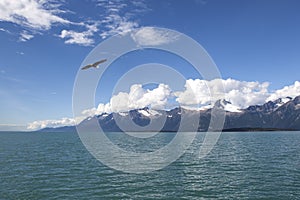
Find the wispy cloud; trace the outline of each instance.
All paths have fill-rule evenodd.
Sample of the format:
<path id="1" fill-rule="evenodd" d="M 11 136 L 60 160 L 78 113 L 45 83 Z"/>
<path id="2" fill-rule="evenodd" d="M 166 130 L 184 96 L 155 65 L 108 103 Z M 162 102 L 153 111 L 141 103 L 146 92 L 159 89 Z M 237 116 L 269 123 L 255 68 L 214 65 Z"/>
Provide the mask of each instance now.
<path id="1" fill-rule="evenodd" d="M 18 51 L 17 50 L 16 54 L 22 55 L 26 54 L 24 52 Z"/>
<path id="2" fill-rule="evenodd" d="M 64 2 L 63 1 L 51 0 L 47 1 L 43 0 L 21 0 L 17 1 L 5 0 L 0 0 L 0 21 L 10 22 L 19 25 L 23 30 L 19 33 L 13 33 L 6 29 L 1 28 L 0 30 L 5 32 L 9 34 L 17 35 L 19 36 L 18 41 L 25 42 L 30 40 L 37 34 L 42 35 L 46 31 L 52 28 L 55 24 L 59 25 L 72 24 L 77 24 L 62 17 L 58 14 L 68 12 L 60 8 Z"/>
<path id="3" fill-rule="evenodd" d="M 0 80 L 3 79 L 1 80 L 6 80 L 6 81 L 19 83 L 23 82 L 21 79 L 8 75 L 5 70 L 0 70 Z"/>
<path id="4" fill-rule="evenodd" d="M 167 44 L 168 43 L 172 42 L 178 39 L 178 35 L 166 29 L 156 29 L 152 27 L 144 27 L 132 33 L 131 36 L 138 45 L 145 46 L 150 45 L 150 46 Z"/>
<path id="5" fill-rule="evenodd" d="M 60 12 L 64 12 L 59 9 L 60 4 L 55 1 L 31 0 L 12 1 L 10 0 L 0 0 L 0 21 L 5 21 L 14 23 L 23 26 L 34 29 L 40 30 L 44 29 L 49 30 L 54 23 L 71 23 L 68 20 L 61 17 L 56 14 Z"/>
<path id="6" fill-rule="evenodd" d="M 144 12 L 148 9 L 146 5 L 142 0 L 139 4 L 137 1 L 114 0 L 108 1 L 104 0 L 100 0 L 95 4 L 102 10 L 102 14 L 99 17 L 99 19 L 95 19 L 86 23 L 79 23 L 75 25 L 86 26 L 86 31 L 62 30 L 59 36 L 60 38 L 65 39 L 65 44 L 76 44 L 84 46 L 90 46 L 94 44 L 96 36 L 101 37 L 102 40 L 110 36 L 118 34 L 122 35 L 131 31 L 140 26 L 134 19 L 141 13 L 139 12 Z"/>
<path id="7" fill-rule="evenodd" d="M 3 28 L 0 28 L 0 31 L 5 32 L 9 34 L 10 34 L 12 33 L 8 30 Z M 1 20 L 0 19 L 0 21 L 1 21 Z"/>
<path id="8" fill-rule="evenodd" d="M 118 34 L 123 35 L 133 30 L 139 26 L 137 22 L 131 21 L 129 21 L 125 18 L 118 15 L 111 15 L 107 17 L 103 22 L 107 23 L 105 26 L 107 30 L 100 33 L 101 38 L 104 39 L 110 36 Z"/>
<path id="9" fill-rule="evenodd" d="M 121 34 L 121 35 L 130 31 L 131 31 L 140 26 L 136 20 L 134 20 L 138 15 L 149 10 L 149 9 L 143 0 L 138 1 L 138 0 L 129 1 L 121 0 L 114 0 L 110 1 L 100 0 L 98 2 L 98 6 L 104 9 L 105 13 L 100 17 L 104 18 L 100 22 L 104 29 L 100 34 L 101 38 L 103 39 L 109 36 L 111 36 L 117 34 Z"/>
<path id="10" fill-rule="evenodd" d="M 23 42 L 27 41 L 33 38 L 35 36 L 32 34 L 28 33 L 28 31 L 22 31 L 20 34 L 19 40 Z"/>
<path id="11" fill-rule="evenodd" d="M 21 0 L 17 1 L 5 0 L 0 0 L 0 21 L 10 22 L 18 25 L 23 29 L 20 33 L 16 33 L 19 37 L 19 41 L 25 42 L 30 40 L 37 34 L 42 35 L 54 26 L 63 26 L 59 34 L 52 34 L 55 36 L 59 36 L 67 44 L 76 44 L 84 46 L 90 46 L 94 44 L 96 39 L 103 39 L 116 34 L 124 34 L 141 26 L 136 19 L 141 15 L 149 10 L 144 0 L 134 0 L 130 1 L 122 0 L 112 0 L 108 1 L 104 0 L 97 0 L 89 2 L 91 3 L 95 3 L 101 14 L 97 16 L 93 16 L 93 20 L 90 19 L 91 16 L 82 16 L 79 18 L 80 22 L 76 22 L 76 19 L 70 20 L 70 16 L 65 14 L 68 13 L 76 14 L 75 13 L 65 9 L 66 4 L 65 1 L 53 0 Z M 9 33 L 9 31 L 1 27 L 0 30 Z"/>
<path id="12" fill-rule="evenodd" d="M 197 4 L 203 5 L 207 4 L 207 0 L 195 0 L 193 1 Z"/>

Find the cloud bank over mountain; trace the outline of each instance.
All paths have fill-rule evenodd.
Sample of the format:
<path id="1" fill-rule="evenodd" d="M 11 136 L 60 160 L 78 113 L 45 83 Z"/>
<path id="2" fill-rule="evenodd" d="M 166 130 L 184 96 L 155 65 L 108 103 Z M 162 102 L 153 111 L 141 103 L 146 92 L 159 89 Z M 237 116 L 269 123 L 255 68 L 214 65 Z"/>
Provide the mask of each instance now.
<path id="1" fill-rule="evenodd" d="M 168 100 L 171 96 L 171 90 L 169 86 L 164 84 L 159 84 L 158 87 L 152 90 L 144 89 L 141 84 L 135 84 L 130 87 L 129 93 L 121 92 L 116 95 L 112 97 L 109 103 L 105 104 L 100 103 L 97 108 L 94 108 L 83 111 L 83 114 L 89 116 L 97 114 L 115 112 L 122 112 L 130 110 L 135 109 L 146 107 L 150 107 L 153 109 L 163 109 L 167 106 Z"/>
<path id="2" fill-rule="evenodd" d="M 254 82 L 241 81 L 228 78 L 230 79 L 217 79 L 209 81 L 197 79 L 192 79 L 186 80 L 184 91 L 173 91 L 167 84 L 159 84 L 155 89 L 144 89 L 142 85 L 138 84 L 131 85 L 129 93 L 121 92 L 113 96 L 108 103 L 101 103 L 95 108 L 84 110 L 80 119 L 90 116 L 99 115 L 103 113 L 120 112 L 124 112 L 135 109 L 147 107 L 159 110 L 170 108 L 170 102 L 173 101 L 177 102 L 177 106 L 185 106 L 191 109 L 207 108 L 210 105 L 214 104 L 218 99 L 212 99 L 210 95 L 211 93 L 215 94 L 225 92 L 224 100 L 231 102 L 234 107 L 243 109 L 253 105 L 261 105 L 269 101 L 273 101 L 280 98 L 291 97 L 293 98 L 300 95 L 300 82 L 296 81 L 294 84 L 275 91 L 270 91 L 268 82 L 261 83 L 256 81 Z M 49 120 L 35 121 L 29 124 L 27 128 L 31 130 L 49 127 L 66 126 L 73 125 L 81 121 L 67 118 L 64 118 L 60 120 Z"/>
<path id="3" fill-rule="evenodd" d="M 268 88 L 270 83 L 264 82 L 265 83 L 253 82 L 249 82 L 230 79 L 223 80 L 217 79 L 209 81 L 197 79 L 194 80 L 190 79 L 186 81 L 186 82 L 184 91 L 175 92 L 175 96 L 177 97 L 176 101 L 181 104 L 186 105 L 191 105 L 200 104 L 200 106 L 204 106 L 215 101 L 211 96 L 211 94 L 220 94 L 224 93 L 224 98 L 229 101 L 234 105 L 238 106 L 241 108 L 245 108 L 251 105 L 258 104 L 263 104 L 269 95 Z"/>
<path id="4" fill-rule="evenodd" d="M 267 99 L 267 101 L 273 101 L 279 98 L 283 98 L 288 96 L 293 98 L 299 95 L 300 95 L 300 82 L 296 80 L 294 84 L 289 86 L 285 86 L 284 88 L 274 91 Z"/>
<path id="5" fill-rule="evenodd" d="M 48 127 L 52 127 L 69 126 L 74 125 L 76 124 L 74 119 L 70 118 L 61 118 L 63 119 L 55 120 L 45 120 L 35 121 L 29 124 L 27 128 L 27 129 L 32 130 L 40 129 Z"/>

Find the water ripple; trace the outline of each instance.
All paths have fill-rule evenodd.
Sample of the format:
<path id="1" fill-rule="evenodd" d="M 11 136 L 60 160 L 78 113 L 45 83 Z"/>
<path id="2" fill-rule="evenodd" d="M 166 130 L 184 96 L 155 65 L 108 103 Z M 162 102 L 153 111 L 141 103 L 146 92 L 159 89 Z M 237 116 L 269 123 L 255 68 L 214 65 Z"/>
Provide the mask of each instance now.
<path id="1" fill-rule="evenodd" d="M 103 165 L 92 157 L 86 150 L 75 133 L 0 133 L 0 199 L 146 199 L 275 199 L 296 199 L 300 197 L 300 132 L 273 132 L 271 133 L 224 133 L 211 153 L 203 159 L 198 160 L 196 155 L 203 140 L 204 133 L 199 133 L 192 145 L 184 155 L 174 163 L 161 170 L 145 174 L 128 174 L 111 169 Z M 157 148 L 169 142 L 174 135 L 168 133 L 162 140 L 157 138 L 144 142 L 139 141 L 135 144 L 132 140 L 128 145 L 129 149 L 139 148 L 139 152 L 147 150 L 147 145 L 151 148 Z M 126 148 L 126 141 L 118 141 L 122 136 L 115 133 L 114 138 L 115 142 Z"/>

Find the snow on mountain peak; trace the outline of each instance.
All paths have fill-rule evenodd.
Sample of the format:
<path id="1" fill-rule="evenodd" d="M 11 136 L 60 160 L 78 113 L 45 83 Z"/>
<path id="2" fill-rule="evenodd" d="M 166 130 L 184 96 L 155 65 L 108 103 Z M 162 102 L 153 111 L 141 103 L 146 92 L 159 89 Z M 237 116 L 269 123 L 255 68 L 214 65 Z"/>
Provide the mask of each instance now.
<path id="1" fill-rule="evenodd" d="M 232 104 L 232 103 L 224 99 L 220 99 L 222 100 L 218 100 L 215 104 L 215 106 L 216 106 L 226 111 L 231 112 L 242 112 L 240 108 L 240 107 L 237 106 Z"/>
<path id="2" fill-rule="evenodd" d="M 147 117 L 152 116 L 161 115 L 158 111 L 150 109 L 142 109 L 138 110 L 139 113 Z"/>
<path id="3" fill-rule="evenodd" d="M 127 116 L 128 114 L 128 112 L 119 112 L 118 114 L 122 116 Z"/>
<path id="4" fill-rule="evenodd" d="M 275 109 L 275 110 L 282 106 L 284 104 L 292 100 L 292 98 L 290 97 L 286 97 L 284 98 L 280 98 L 275 101 L 274 100 L 275 106 L 274 105 Z"/>
<path id="5" fill-rule="evenodd" d="M 286 98 L 281 98 L 281 100 L 283 103 L 287 103 L 289 101 L 293 99 L 290 97 L 284 97 Z"/>

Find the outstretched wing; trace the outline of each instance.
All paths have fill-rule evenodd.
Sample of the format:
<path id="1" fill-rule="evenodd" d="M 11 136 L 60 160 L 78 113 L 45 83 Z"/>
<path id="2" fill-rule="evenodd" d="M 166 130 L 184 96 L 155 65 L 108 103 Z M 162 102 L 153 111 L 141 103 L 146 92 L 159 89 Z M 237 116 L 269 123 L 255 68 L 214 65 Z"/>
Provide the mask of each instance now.
<path id="1" fill-rule="evenodd" d="M 107 59 L 103 59 L 103 60 L 98 61 L 92 64 L 89 64 L 81 68 L 83 70 L 88 69 L 92 67 L 97 67 L 99 64 L 107 61 Z"/>
<path id="2" fill-rule="evenodd" d="M 87 65 L 81 68 L 83 70 L 87 69 L 91 67 L 94 67 L 90 64 L 88 65 Z"/>
<path id="3" fill-rule="evenodd" d="M 95 67 L 102 63 L 107 61 L 107 59 L 102 59 L 104 60 L 101 60 L 92 64 L 93 66 L 94 67 Z"/>

